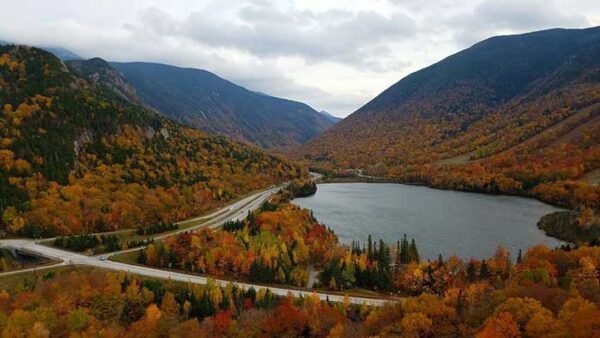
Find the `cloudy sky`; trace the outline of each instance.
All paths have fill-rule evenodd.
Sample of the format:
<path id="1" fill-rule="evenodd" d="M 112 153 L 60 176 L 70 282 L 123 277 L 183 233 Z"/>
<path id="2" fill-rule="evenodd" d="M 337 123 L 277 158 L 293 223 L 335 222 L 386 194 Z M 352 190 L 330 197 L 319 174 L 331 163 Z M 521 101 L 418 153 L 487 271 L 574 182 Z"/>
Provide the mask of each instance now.
<path id="1" fill-rule="evenodd" d="M 27 44 L 64 47 L 86 58 L 97 56 L 113 61 L 148 61 L 206 69 L 250 89 L 305 102 L 319 110 L 326 110 L 338 116 L 346 116 L 405 75 L 431 64 L 482 39 L 500 34 L 518 33 L 555 27 L 581 28 L 600 25 L 600 1 L 594 0 L 298 0 L 184 0 L 176 1 L 154 0 L 56 0 L 50 1 L 20 0 L 1 2 L 0 39 Z"/>

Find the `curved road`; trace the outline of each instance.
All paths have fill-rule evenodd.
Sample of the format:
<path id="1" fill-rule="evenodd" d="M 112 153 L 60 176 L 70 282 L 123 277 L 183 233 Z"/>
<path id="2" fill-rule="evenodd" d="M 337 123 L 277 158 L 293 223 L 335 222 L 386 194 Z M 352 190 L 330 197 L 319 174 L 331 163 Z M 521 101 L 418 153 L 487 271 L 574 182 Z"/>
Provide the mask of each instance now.
<path id="1" fill-rule="evenodd" d="M 38 271 L 64 265 L 81 265 L 126 272 L 151 277 L 201 284 L 206 284 L 209 277 L 194 275 L 142 266 L 126 264 L 107 260 L 110 256 L 129 251 L 139 250 L 142 248 L 137 248 L 95 256 L 88 256 L 43 245 L 33 240 L 16 239 L 12 240 L 0 240 L 0 247 L 10 248 L 56 260 L 63 261 L 57 264 L 8 272 L 0 273 L 0 277 L 30 271 Z M 205 227 L 218 228 L 225 222 L 229 220 L 236 220 L 245 218 L 249 211 L 257 210 L 266 201 L 280 190 L 284 186 L 278 186 L 250 196 L 208 215 L 181 222 L 179 224 L 206 219 L 210 220 L 188 228 L 155 237 L 155 239 L 160 239 L 183 232 L 196 230 Z M 322 292 L 316 292 L 296 289 L 283 286 L 269 286 L 218 279 L 212 279 L 219 285 L 224 286 L 230 283 L 239 287 L 247 289 L 251 287 L 257 290 L 266 289 L 279 296 L 286 296 L 290 294 L 296 297 L 306 297 L 315 294 L 322 300 L 328 300 L 334 302 L 344 302 L 344 295 Z M 348 297 L 349 302 L 355 304 L 365 304 L 373 306 L 381 306 L 394 301 L 389 299 L 361 297 Z"/>

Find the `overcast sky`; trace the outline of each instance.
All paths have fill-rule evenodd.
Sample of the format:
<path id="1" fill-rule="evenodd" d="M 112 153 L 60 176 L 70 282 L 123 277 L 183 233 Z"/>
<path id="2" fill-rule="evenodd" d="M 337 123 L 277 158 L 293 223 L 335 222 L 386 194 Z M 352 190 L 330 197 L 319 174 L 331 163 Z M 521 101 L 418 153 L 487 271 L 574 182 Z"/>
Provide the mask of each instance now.
<path id="1" fill-rule="evenodd" d="M 556 27 L 580 28 L 600 25 L 600 0 L 296 0 L 261 0 L 245 1 L 223 0 L 186 0 L 176 1 L 154 0 L 61 0 L 45 1 L 33 0 L 1 1 L 0 39 L 27 44 L 64 47 L 86 58 L 98 56 L 111 61 L 148 61 L 206 69 L 250 89 L 307 103 L 319 110 L 326 110 L 337 116 L 346 116 L 404 76 L 488 37 L 500 34 L 518 33 Z"/>

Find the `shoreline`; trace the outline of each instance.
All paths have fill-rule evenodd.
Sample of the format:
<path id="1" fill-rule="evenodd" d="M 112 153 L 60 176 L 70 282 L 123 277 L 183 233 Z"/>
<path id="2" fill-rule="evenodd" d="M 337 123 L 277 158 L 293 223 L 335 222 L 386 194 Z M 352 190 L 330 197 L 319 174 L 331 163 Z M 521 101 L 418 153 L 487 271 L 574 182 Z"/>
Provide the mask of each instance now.
<path id="1" fill-rule="evenodd" d="M 421 186 L 442 191 L 451 191 L 497 196 L 503 196 L 527 198 L 536 200 L 540 202 L 563 210 L 564 211 L 574 211 L 573 209 L 567 206 L 553 203 L 542 200 L 534 196 L 521 194 L 499 193 L 493 193 L 482 191 L 466 190 L 448 189 L 437 187 L 418 181 L 404 181 L 391 178 L 366 176 L 362 177 L 358 176 L 354 177 L 328 177 L 325 176 L 315 183 L 319 184 L 340 183 L 381 183 L 400 184 L 414 186 Z"/>
<path id="2" fill-rule="evenodd" d="M 436 187 L 420 182 L 404 182 L 400 180 L 390 178 L 365 176 L 343 177 L 329 177 L 323 176 L 318 181 L 317 179 L 316 184 L 349 184 L 356 183 L 379 184 L 395 184 L 426 187 L 432 189 L 442 191 L 452 191 L 476 194 L 495 196 L 517 197 L 521 198 L 532 199 L 544 204 L 561 209 L 561 210 L 551 212 L 541 216 L 536 223 L 536 227 L 547 236 L 566 243 L 568 245 L 578 245 L 567 238 L 555 236 L 555 232 L 545 230 L 541 225 L 541 221 L 548 216 L 558 212 L 563 213 L 571 213 L 575 212 L 574 210 L 561 205 L 553 204 L 539 199 L 535 197 L 519 194 L 491 193 L 468 190 L 445 189 Z"/>

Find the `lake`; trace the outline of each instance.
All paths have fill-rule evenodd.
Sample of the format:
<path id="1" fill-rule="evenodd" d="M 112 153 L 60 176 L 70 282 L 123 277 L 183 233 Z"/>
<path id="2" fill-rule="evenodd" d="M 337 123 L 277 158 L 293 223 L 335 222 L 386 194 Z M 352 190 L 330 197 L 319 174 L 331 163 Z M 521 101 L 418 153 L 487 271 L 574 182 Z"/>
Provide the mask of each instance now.
<path id="1" fill-rule="evenodd" d="M 318 184 L 317 194 L 309 197 L 293 199 L 293 203 L 302 207 L 313 210 L 315 217 L 321 222 L 334 230 L 341 242 L 349 244 L 352 240 L 365 241 L 370 233 L 375 241 L 381 239 L 393 245 L 406 233 L 409 238 L 414 237 L 422 259 L 435 259 L 440 253 L 446 258 L 454 254 L 464 258 L 487 258 L 493 254 L 498 245 L 506 247 L 511 253 L 514 261 L 520 248 L 525 252 L 529 247 L 542 243 L 550 247 L 560 246 L 563 242 L 547 236 L 535 225 L 542 216 L 560 209 L 533 199 L 509 196 L 490 195 L 433 189 L 428 187 L 397 184 L 359 183 Z"/>

